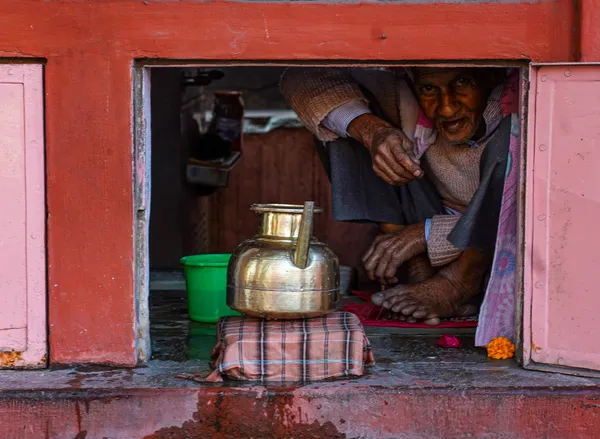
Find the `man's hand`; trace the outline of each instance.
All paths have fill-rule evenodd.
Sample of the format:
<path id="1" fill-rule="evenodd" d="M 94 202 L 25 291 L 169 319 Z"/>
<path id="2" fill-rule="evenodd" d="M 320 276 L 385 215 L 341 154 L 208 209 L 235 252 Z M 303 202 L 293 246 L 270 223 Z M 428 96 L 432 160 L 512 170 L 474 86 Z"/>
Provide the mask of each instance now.
<path id="1" fill-rule="evenodd" d="M 423 223 L 418 223 L 404 228 L 397 232 L 379 235 L 375 240 L 365 255 L 362 260 L 366 269 L 370 279 L 379 281 L 383 285 L 388 285 L 397 283 L 396 274 L 400 266 L 410 259 L 425 252 L 427 247 Z"/>
<path id="2" fill-rule="evenodd" d="M 396 186 L 403 186 L 417 178 L 421 178 L 424 174 L 420 166 L 420 161 L 415 157 L 413 142 L 409 140 L 401 130 L 390 125 L 372 114 L 365 114 L 353 120 L 348 127 L 348 134 L 365 145 L 371 153 L 374 172 L 387 183 Z"/>

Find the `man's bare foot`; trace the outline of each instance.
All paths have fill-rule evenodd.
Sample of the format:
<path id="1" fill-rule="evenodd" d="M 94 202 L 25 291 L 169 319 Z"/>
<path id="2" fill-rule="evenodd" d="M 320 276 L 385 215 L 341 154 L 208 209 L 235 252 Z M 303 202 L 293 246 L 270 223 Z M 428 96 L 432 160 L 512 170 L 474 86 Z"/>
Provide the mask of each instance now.
<path id="1" fill-rule="evenodd" d="M 479 294 L 485 274 L 491 263 L 491 258 L 472 249 L 467 249 L 458 259 L 442 269 L 438 274 L 418 284 L 399 285 L 372 296 L 372 302 L 399 316 L 406 316 L 407 321 L 423 319 L 426 324 L 437 325 L 442 317 L 462 317 L 475 314 L 478 308 L 470 304 L 471 299 Z"/>
<path id="2" fill-rule="evenodd" d="M 470 305 L 462 305 L 461 292 L 447 279 L 443 275 L 439 274 L 430 279 L 418 284 L 406 285 L 399 285 L 387 290 L 372 297 L 372 302 L 392 312 L 391 316 L 403 321 L 414 322 L 421 320 L 430 325 L 436 325 L 440 323 L 440 318 L 449 317 L 462 317 L 475 314 L 478 310 Z"/>
<path id="3" fill-rule="evenodd" d="M 435 275 L 437 271 L 431 264 L 427 255 L 419 255 L 406 262 L 405 267 L 405 275 L 409 284 L 417 284 L 429 279 Z M 410 323 L 415 323 L 417 320 L 411 316 L 406 316 L 400 313 L 395 313 L 390 311 L 386 311 L 386 314 L 383 319 L 406 321 Z"/>
<path id="4" fill-rule="evenodd" d="M 413 284 L 420 283 L 434 276 L 438 272 L 431 264 L 427 255 L 423 254 L 414 257 L 406 262 L 407 275 L 408 279 L 408 283 Z"/>

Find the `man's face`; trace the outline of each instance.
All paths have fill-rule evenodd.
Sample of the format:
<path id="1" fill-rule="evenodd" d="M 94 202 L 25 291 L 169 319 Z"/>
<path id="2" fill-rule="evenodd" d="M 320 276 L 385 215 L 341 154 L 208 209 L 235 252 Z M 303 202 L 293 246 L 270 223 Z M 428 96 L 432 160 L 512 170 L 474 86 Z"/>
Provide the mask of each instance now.
<path id="1" fill-rule="evenodd" d="M 478 82 L 471 70 L 463 68 L 416 68 L 415 73 L 415 84 L 420 104 L 426 115 L 433 120 L 438 131 L 445 141 L 451 144 L 462 144 L 469 140 L 478 133 L 478 129 L 484 128 L 483 113 L 486 104 L 487 94 L 486 87 Z"/>

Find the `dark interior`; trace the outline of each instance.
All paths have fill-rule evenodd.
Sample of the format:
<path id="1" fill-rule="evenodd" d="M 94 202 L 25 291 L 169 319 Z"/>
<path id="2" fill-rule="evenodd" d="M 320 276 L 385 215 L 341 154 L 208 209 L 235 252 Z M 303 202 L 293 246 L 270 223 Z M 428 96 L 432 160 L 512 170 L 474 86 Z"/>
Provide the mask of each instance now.
<path id="1" fill-rule="evenodd" d="M 207 253 L 230 253 L 241 242 L 255 234 L 258 217 L 248 209 L 252 203 L 301 203 L 313 199 L 325 212 L 317 217 L 314 234 L 338 255 L 341 265 L 356 270 L 350 287 L 375 291 L 379 286 L 366 279 L 360 259 L 377 232 L 373 226 L 333 222 L 330 215 L 330 184 L 314 147 L 315 139 L 295 116 L 279 92 L 279 79 L 284 67 L 226 67 L 217 69 L 205 68 L 152 68 L 152 203 L 150 229 L 151 290 L 150 294 L 152 359 L 168 361 L 208 360 L 215 341 L 215 325 L 193 322 L 188 318 L 184 276 L 180 260 L 185 255 Z M 202 124 L 202 116 L 211 112 L 214 94 L 218 90 L 242 91 L 246 116 L 252 127 L 244 135 L 242 157 L 230 171 L 226 187 L 213 188 L 191 184 L 186 180 L 185 167 L 195 135 Z M 473 347 L 474 328 L 453 329 L 453 334 L 460 334 L 464 349 L 441 351 L 435 344 L 443 329 L 368 328 L 367 332 L 376 350 L 378 363 L 394 364 L 409 361 L 439 361 L 441 355 L 452 361 L 487 362 L 485 352 Z M 341 302 L 360 300 L 347 293 Z"/>

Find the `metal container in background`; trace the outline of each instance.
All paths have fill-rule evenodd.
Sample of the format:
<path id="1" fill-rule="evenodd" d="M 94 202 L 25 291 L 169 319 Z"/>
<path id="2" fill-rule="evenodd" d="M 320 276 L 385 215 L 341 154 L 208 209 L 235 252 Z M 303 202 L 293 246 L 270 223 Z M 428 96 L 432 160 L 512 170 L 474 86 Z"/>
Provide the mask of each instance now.
<path id="1" fill-rule="evenodd" d="M 253 205 L 250 209 L 262 215 L 259 231 L 255 237 L 244 242 L 234 251 L 228 269 L 227 303 L 230 308 L 250 316 L 275 319 L 293 319 L 319 317 L 334 310 L 339 299 L 340 279 L 338 258 L 327 246 L 312 237 L 313 223 L 313 214 L 323 210 L 314 208 L 314 202 L 307 202 L 303 205 L 265 204 Z"/>
<path id="2" fill-rule="evenodd" d="M 340 295 L 347 296 L 351 295 L 352 291 L 356 289 L 358 274 L 357 270 L 355 268 L 347 266 L 340 266 Z"/>
<path id="3" fill-rule="evenodd" d="M 208 187 L 227 187 L 230 173 L 234 166 L 236 166 L 241 156 L 240 152 L 235 152 L 220 163 L 201 162 L 201 161 L 190 159 L 186 166 L 186 179 L 188 183 L 200 185 Z"/>

